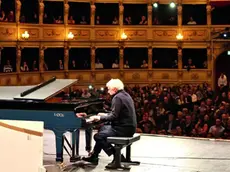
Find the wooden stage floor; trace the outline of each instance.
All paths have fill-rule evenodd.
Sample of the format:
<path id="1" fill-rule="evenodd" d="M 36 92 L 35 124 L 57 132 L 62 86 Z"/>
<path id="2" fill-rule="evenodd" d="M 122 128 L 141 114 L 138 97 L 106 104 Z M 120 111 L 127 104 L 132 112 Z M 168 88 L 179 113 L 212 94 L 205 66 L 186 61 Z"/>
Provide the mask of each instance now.
<path id="1" fill-rule="evenodd" d="M 132 160 L 140 161 L 142 163 L 138 166 L 131 166 L 130 172 L 230 172 L 230 141 L 222 141 L 203 139 L 184 138 L 163 136 L 156 136 L 142 135 L 140 141 L 134 143 L 132 147 Z M 64 171 L 69 172 L 92 172 L 113 171 L 117 170 L 105 170 L 105 166 L 112 160 L 112 157 L 107 157 L 104 152 L 101 153 L 99 165 L 95 167 L 89 167 L 81 168 L 71 164 L 69 161 L 69 158 L 66 153 L 64 155 L 66 167 L 62 168 L 57 164 L 55 162 L 55 146 L 54 137 L 53 133 L 49 131 L 45 131 L 44 138 L 44 165 L 48 172 L 60 172 Z M 84 132 L 81 132 L 80 155 L 87 155 L 87 152 L 85 150 L 85 145 Z"/>

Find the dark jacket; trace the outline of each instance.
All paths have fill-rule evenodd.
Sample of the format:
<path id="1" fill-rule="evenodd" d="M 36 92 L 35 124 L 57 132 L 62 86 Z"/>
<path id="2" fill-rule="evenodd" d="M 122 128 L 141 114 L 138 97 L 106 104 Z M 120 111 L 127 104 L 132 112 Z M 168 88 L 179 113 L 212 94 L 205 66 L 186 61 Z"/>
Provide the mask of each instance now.
<path id="1" fill-rule="evenodd" d="M 101 117 L 101 121 L 110 121 L 112 126 L 116 129 L 124 129 L 126 128 L 133 129 L 135 130 L 137 126 L 136 116 L 134 104 L 133 100 L 129 94 L 125 91 L 123 90 L 119 90 L 114 96 L 112 100 L 111 107 L 111 111 L 107 116 L 103 116 Z"/>

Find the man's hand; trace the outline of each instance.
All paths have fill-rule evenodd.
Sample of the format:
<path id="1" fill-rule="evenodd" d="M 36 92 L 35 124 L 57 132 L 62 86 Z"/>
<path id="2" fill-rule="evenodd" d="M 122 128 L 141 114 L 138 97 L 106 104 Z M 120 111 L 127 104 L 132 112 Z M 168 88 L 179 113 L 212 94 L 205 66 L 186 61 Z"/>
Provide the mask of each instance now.
<path id="1" fill-rule="evenodd" d="M 79 118 L 83 118 L 87 116 L 87 114 L 85 113 L 76 113 L 76 116 Z"/>
<path id="2" fill-rule="evenodd" d="M 98 113 L 97 116 L 107 116 L 107 113 Z"/>

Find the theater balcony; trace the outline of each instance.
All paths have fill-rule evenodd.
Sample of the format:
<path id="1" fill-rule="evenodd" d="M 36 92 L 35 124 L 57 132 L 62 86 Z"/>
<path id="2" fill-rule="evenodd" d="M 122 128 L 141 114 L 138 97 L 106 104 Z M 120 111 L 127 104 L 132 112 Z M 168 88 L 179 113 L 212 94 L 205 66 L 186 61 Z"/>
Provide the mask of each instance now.
<path id="1" fill-rule="evenodd" d="M 229 49 L 229 32 L 230 22 L 223 19 L 219 20 L 218 16 L 218 11 L 229 9 L 229 4 L 220 6 L 212 4 L 213 0 L 205 0 L 175 1 L 174 10 L 169 0 L 159 0 L 157 5 L 155 0 L 142 0 L 135 2 L 128 0 L 110 0 L 105 2 L 105 0 L 89 0 L 41 1 L 33 0 L 32 6 L 25 1 L 16 0 L 14 12 L 15 14 L 15 21 L 9 22 L 9 20 L 0 21 L 0 44 L 1 64 L 0 85 L 27 85 L 36 84 L 49 79 L 53 76 L 60 78 L 75 78 L 79 79 L 79 85 L 86 85 L 91 84 L 98 85 L 102 85 L 111 78 L 121 78 L 125 83 L 132 84 L 143 84 L 162 83 L 166 84 L 185 83 L 201 83 L 206 82 L 215 85 L 216 71 L 216 61 L 217 57 Z M 6 72 L 4 68 L 9 60 L 12 67 L 11 72 Z M 32 13 L 37 20 L 36 23 L 26 18 Z M 51 16 L 52 20 L 45 19 L 46 15 Z M 29 7 L 31 7 L 31 12 L 27 12 Z M 133 23 L 129 19 L 131 15 Z M 77 67 L 71 63 L 77 63 Z M 101 63 L 103 67 L 97 67 Z M 24 67 L 28 64 L 28 70 Z M 3 4 L 4 8 L 8 4 Z M 114 22 L 110 21 L 114 17 Z M 111 66 L 115 63 L 115 67 Z"/>

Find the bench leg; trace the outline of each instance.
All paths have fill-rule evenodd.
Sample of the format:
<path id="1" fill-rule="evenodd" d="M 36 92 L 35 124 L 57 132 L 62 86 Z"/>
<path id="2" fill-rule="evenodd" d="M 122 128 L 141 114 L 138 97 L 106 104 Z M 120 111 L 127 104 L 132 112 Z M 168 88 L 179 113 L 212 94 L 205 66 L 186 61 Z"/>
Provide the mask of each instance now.
<path id="1" fill-rule="evenodd" d="M 131 145 L 128 145 L 126 148 L 126 159 L 125 163 L 127 163 L 131 165 L 138 165 L 141 163 L 137 161 L 131 161 Z"/>
<path id="2" fill-rule="evenodd" d="M 114 156 L 115 161 L 111 164 L 106 166 L 107 169 L 117 169 L 130 170 L 130 167 L 129 167 L 122 165 L 121 164 L 121 152 L 122 146 L 119 145 L 115 145 L 115 158 Z"/>

